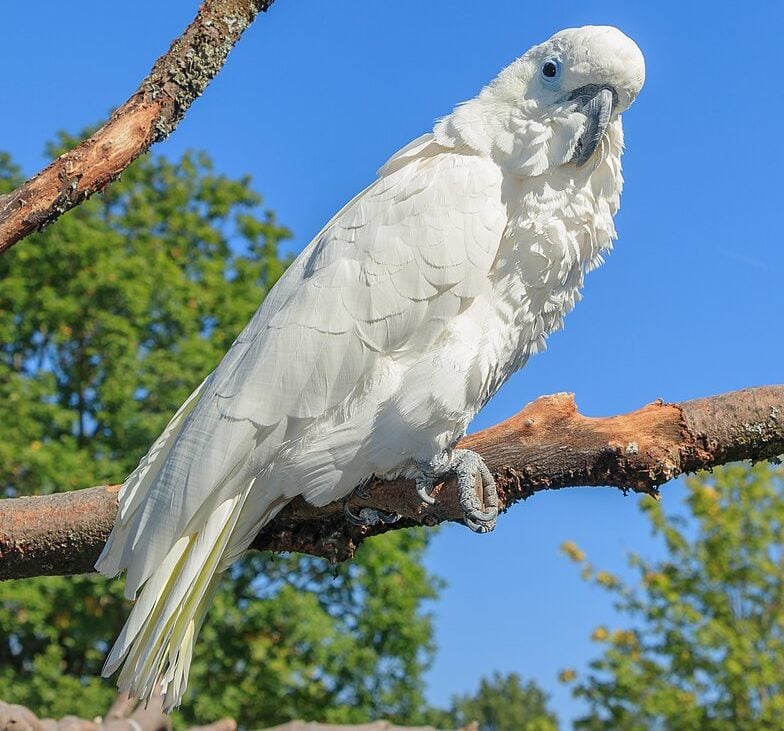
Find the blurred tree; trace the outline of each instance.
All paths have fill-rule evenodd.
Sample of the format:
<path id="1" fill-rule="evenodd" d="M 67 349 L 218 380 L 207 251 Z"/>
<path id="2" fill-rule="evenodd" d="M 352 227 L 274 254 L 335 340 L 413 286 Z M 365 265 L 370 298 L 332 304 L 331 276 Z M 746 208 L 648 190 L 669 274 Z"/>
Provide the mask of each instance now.
<path id="1" fill-rule="evenodd" d="M 248 178 L 232 179 L 216 173 L 205 154 L 187 153 L 174 163 L 158 156 L 139 159 L 115 184 L 0 259 L 0 401 L 5 407 L 0 425 L 0 496 L 37 494 L 123 480 L 181 402 L 219 360 L 284 269 L 278 245 L 290 235 L 262 205 Z M 337 569 L 313 558 L 252 555 L 232 569 L 216 599 L 193 661 L 191 688 L 178 723 L 231 715 L 246 727 L 271 725 L 295 717 L 332 721 L 358 721 L 384 716 L 403 722 L 416 721 L 423 711 L 422 676 L 433 653 L 431 621 L 422 603 L 435 597 L 440 583 L 422 568 L 421 560 L 430 532 L 400 531 L 364 546 L 356 561 Z M 0 687 L 3 700 L 27 705 L 39 715 L 92 717 L 114 699 L 114 683 L 98 677 L 108 645 L 118 633 L 130 608 L 121 598 L 121 582 L 89 577 L 27 579 L 0 584 Z M 12 189 L 21 176 L 6 154 L 0 157 L 0 194 Z M 65 137 L 48 151 L 54 156 L 76 141 Z"/>
<path id="2" fill-rule="evenodd" d="M 574 694 L 588 702 L 591 713 L 574 723 L 577 729 L 627 731 L 658 729 L 736 731 L 781 728 L 784 715 L 784 470 L 764 463 L 752 467 L 736 465 L 687 480 L 688 515 L 667 516 L 659 503 L 647 500 L 642 503 L 655 532 L 662 537 L 669 557 L 654 563 L 632 554 L 629 561 L 639 576 L 639 584 L 631 585 L 606 572 L 595 571 L 575 544 L 564 544 L 565 552 L 582 566 L 585 577 L 615 594 L 617 610 L 630 616 L 630 625 L 621 629 L 596 628 L 592 638 L 604 646 L 603 655 L 591 664 L 589 673 L 581 679 L 571 670 L 563 671 L 562 679 L 575 682 Z"/>
<path id="3" fill-rule="evenodd" d="M 453 697 L 450 710 L 445 712 L 434 712 L 430 722 L 441 727 L 467 727 L 473 722 L 478 723 L 479 731 L 557 731 L 559 727 L 557 718 L 547 707 L 548 697 L 533 681 L 523 684 L 519 675 L 512 673 L 504 676 L 497 672 L 490 678 L 482 678 L 476 693 Z"/>

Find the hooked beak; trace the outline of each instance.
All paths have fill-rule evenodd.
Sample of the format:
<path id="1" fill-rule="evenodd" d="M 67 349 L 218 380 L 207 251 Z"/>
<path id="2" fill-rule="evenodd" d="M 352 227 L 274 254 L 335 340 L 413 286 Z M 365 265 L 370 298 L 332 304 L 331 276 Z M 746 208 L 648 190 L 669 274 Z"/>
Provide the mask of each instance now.
<path id="1" fill-rule="evenodd" d="M 578 110 L 586 116 L 586 122 L 575 146 L 574 152 L 570 162 L 576 162 L 577 167 L 584 165 L 592 155 L 602 139 L 611 118 L 616 96 L 616 92 L 609 86 L 587 85 L 576 89 L 569 97 L 569 101 L 576 101 Z"/>

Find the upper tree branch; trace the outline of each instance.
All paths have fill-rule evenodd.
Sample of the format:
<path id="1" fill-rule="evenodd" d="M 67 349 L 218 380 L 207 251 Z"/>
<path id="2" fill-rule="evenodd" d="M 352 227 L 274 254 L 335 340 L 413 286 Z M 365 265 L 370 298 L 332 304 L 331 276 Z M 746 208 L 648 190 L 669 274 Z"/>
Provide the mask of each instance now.
<path id="1" fill-rule="evenodd" d="M 260 11 L 266 11 L 275 0 L 204 0 L 194 20 L 158 61 L 136 91 L 95 134 L 71 151 L 61 156 L 42 171 L 8 195 L 0 197 L 0 254 L 33 231 L 41 229 L 94 193 L 104 189 L 134 160 L 173 131 L 188 109 L 222 67 L 231 49 Z"/>
<path id="2" fill-rule="evenodd" d="M 625 415 L 591 419 L 578 413 L 572 395 L 561 394 L 539 398 L 509 420 L 461 440 L 460 446 L 480 452 L 497 479 L 502 510 L 540 490 L 577 486 L 613 486 L 626 490 L 656 494 L 658 486 L 685 472 L 707 469 L 730 461 L 770 459 L 784 453 L 784 385 L 744 390 L 676 404 L 663 404 L 660 400 Z M 0 500 L 0 579 L 90 572 L 112 526 L 116 511 L 117 486 L 100 486 L 63 494 Z M 436 486 L 436 505 L 421 503 L 411 482 L 401 480 L 371 484 L 367 501 L 352 495 L 347 501 L 355 510 L 367 505 L 403 515 L 399 523 L 362 529 L 345 521 L 342 501 L 317 509 L 297 498 L 258 534 L 252 548 L 263 550 L 293 550 L 324 556 L 335 562 L 350 558 L 365 537 L 398 528 L 419 524 L 429 525 L 463 519 L 452 480 Z"/>

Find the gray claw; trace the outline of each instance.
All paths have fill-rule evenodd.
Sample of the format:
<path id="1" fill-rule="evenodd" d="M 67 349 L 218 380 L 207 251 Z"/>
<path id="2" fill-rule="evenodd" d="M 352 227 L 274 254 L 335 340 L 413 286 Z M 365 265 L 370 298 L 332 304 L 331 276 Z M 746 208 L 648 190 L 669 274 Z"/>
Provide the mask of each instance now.
<path id="1" fill-rule="evenodd" d="M 348 505 L 344 505 L 344 513 L 347 519 L 352 523 L 359 526 L 370 526 L 382 523 L 390 524 L 399 521 L 402 516 L 396 513 L 389 513 L 376 509 L 368 507 L 361 508 L 357 514 L 353 513 L 350 509 Z"/>
<path id="2" fill-rule="evenodd" d="M 370 495 L 367 491 L 367 483 L 363 483 L 354 488 L 354 494 L 362 499 L 369 499 Z"/>
<path id="3" fill-rule="evenodd" d="M 403 517 L 399 514 L 395 513 L 388 513 L 384 511 L 377 510 L 377 516 L 382 523 L 388 524 L 392 524 L 399 521 Z"/>
<path id="4" fill-rule="evenodd" d="M 432 505 L 436 503 L 436 501 L 430 493 L 435 482 L 434 478 L 422 472 L 416 479 L 416 490 L 417 494 L 423 502 Z"/>
<path id="5" fill-rule="evenodd" d="M 487 510 L 479 511 L 473 509 L 466 512 L 465 517 L 470 518 L 478 522 L 483 522 L 494 521 L 498 516 L 498 508 L 492 508 Z"/>
<path id="6" fill-rule="evenodd" d="M 491 532 L 495 526 L 495 521 L 492 521 L 492 525 L 486 522 L 476 522 L 465 516 L 464 520 L 465 524 L 473 531 L 480 534 L 485 533 Z"/>

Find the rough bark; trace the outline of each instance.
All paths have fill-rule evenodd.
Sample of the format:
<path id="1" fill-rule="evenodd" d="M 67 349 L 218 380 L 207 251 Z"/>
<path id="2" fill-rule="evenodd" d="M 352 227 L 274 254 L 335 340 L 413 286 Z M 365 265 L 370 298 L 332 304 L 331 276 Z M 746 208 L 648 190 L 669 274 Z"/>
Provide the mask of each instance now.
<path id="1" fill-rule="evenodd" d="M 510 419 L 463 439 L 458 446 L 479 451 L 496 477 L 502 511 L 539 491 L 574 486 L 613 486 L 622 490 L 658 494 L 658 486 L 683 473 L 712 468 L 730 461 L 772 459 L 784 452 L 784 385 L 748 389 L 676 404 L 657 401 L 625 415 L 591 419 L 578 413 L 572 394 L 558 394 L 539 398 Z M 90 572 L 114 522 L 118 486 L 100 486 L 54 495 L 0 500 L 0 579 Z M 411 482 L 400 480 L 369 484 L 367 500 L 354 496 L 318 509 L 297 498 L 257 535 L 252 547 L 259 550 L 296 551 L 322 556 L 335 563 L 351 558 L 363 539 L 390 530 L 420 524 L 432 526 L 445 521 L 462 521 L 454 481 L 448 480 L 435 487 L 436 505 L 421 503 Z M 398 523 L 362 528 L 345 521 L 344 503 L 352 508 L 375 507 L 404 516 Z"/>
<path id="2" fill-rule="evenodd" d="M 171 731 L 171 721 L 160 709 L 160 697 L 153 697 L 147 707 L 121 693 L 105 716 L 92 721 L 69 715 L 57 721 L 50 719 L 38 719 L 33 712 L 23 706 L 0 701 L 0 731 Z M 263 731 L 439 731 L 432 727 L 406 727 L 395 725 L 387 721 L 377 721 L 360 725 L 325 724 L 295 720 Z M 208 725 L 192 727 L 187 731 L 236 731 L 237 725 L 233 719 L 225 718 Z M 473 723 L 457 731 L 478 731 L 478 725 Z"/>
<path id="3" fill-rule="evenodd" d="M 297 720 L 263 730 L 264 731 L 439 731 L 431 726 L 406 727 L 395 725 L 387 721 L 377 721 L 365 724 L 354 725 L 334 724 L 324 724 Z M 479 731 L 478 723 L 473 723 L 457 731 Z"/>
<path id="4" fill-rule="evenodd" d="M 93 194 L 107 187 L 134 160 L 155 143 L 164 139 L 173 131 L 188 109 L 222 67 L 231 49 L 259 13 L 268 9 L 275 0 L 204 0 L 194 20 L 158 61 L 133 95 L 112 114 L 110 118 L 96 133 L 62 156 L 10 194 L 0 197 L 0 254 L 33 231 L 40 230 Z"/>
<path id="5" fill-rule="evenodd" d="M 147 705 L 120 693 L 104 717 L 91 720 L 82 719 L 75 716 L 67 716 L 59 720 L 49 719 L 38 719 L 30 709 L 17 704 L 9 704 L 0 700 L 0 731 L 171 731 L 170 717 L 163 713 L 160 694 L 153 695 Z M 225 718 L 206 726 L 194 727 L 188 731 L 236 731 L 237 725 L 233 719 Z"/>

